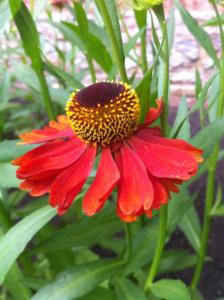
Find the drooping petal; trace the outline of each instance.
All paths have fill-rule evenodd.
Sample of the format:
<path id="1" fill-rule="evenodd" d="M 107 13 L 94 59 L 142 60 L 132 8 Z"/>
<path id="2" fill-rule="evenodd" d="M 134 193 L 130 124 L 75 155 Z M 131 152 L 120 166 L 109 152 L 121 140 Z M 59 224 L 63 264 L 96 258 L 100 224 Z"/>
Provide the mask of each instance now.
<path id="1" fill-rule="evenodd" d="M 197 162 L 191 154 L 186 151 L 179 149 L 168 147 L 162 144 L 149 143 L 140 139 L 136 137 L 132 137 L 129 142 L 137 153 L 144 163 L 148 170 L 153 176 L 161 178 L 170 178 L 183 180 L 187 180 L 196 173 L 198 167 Z"/>
<path id="2" fill-rule="evenodd" d="M 44 144 L 37 147 L 32 150 L 28 151 L 28 152 L 12 161 L 12 164 L 17 165 L 21 165 L 22 163 L 26 163 L 38 157 L 47 157 L 54 156 L 61 152 L 66 152 L 70 147 L 76 143 L 79 143 L 80 141 L 81 140 L 74 136 L 66 140 L 57 140 L 49 142 L 47 142 Z"/>
<path id="3" fill-rule="evenodd" d="M 124 214 L 120 209 L 118 203 L 117 206 L 116 212 L 117 214 L 120 218 L 122 220 L 125 222 L 130 223 L 136 221 L 139 214 L 135 213 L 137 214 L 128 215 Z"/>
<path id="4" fill-rule="evenodd" d="M 64 212 L 68 207 L 68 201 L 71 206 L 72 201 L 67 197 L 71 191 L 74 199 L 77 194 L 78 194 L 89 175 L 91 171 L 95 157 L 96 153 L 96 147 L 89 144 L 87 148 L 78 160 L 71 165 L 58 175 L 53 184 L 50 193 L 50 203 L 53 207 L 58 206 L 58 210 L 60 213 Z"/>
<path id="5" fill-rule="evenodd" d="M 156 100 L 157 108 L 151 107 L 147 115 L 146 116 L 145 120 L 144 125 L 145 126 L 152 124 L 161 114 L 163 110 L 163 103 L 162 98 Z"/>
<path id="6" fill-rule="evenodd" d="M 106 147 L 108 148 L 103 148 L 101 157 L 97 171 L 96 176 L 94 180 L 86 194 L 83 200 L 83 210 L 86 215 L 90 216 L 94 214 L 102 208 L 105 202 L 113 190 L 116 184 L 120 177 L 119 171 L 116 164 L 113 159 L 110 148 Z"/>
<path id="7" fill-rule="evenodd" d="M 62 169 L 70 165 L 76 161 L 81 155 L 84 151 L 86 149 L 87 145 L 80 140 L 76 140 L 72 141 L 64 141 L 64 145 L 60 148 L 59 147 L 57 152 L 55 151 L 53 156 L 50 152 L 45 156 L 38 156 L 30 160 L 26 163 L 23 162 L 20 167 L 17 171 L 17 177 L 21 179 L 31 176 L 43 173 L 47 171 L 52 170 Z M 64 146 L 67 144 L 70 146 L 66 148 Z"/>
<path id="8" fill-rule="evenodd" d="M 157 136 L 153 133 L 156 133 L 151 129 L 153 128 L 140 128 L 137 133 L 136 133 L 138 137 L 151 143 L 163 145 L 167 147 L 169 147 L 176 149 L 181 149 L 186 151 L 194 157 L 198 163 L 203 161 L 202 155 L 204 151 L 198 148 L 197 148 L 183 140 L 179 139 L 173 139 L 165 138 L 161 136 Z"/>
<path id="9" fill-rule="evenodd" d="M 49 177 L 44 180 L 32 180 L 28 179 L 24 181 L 20 184 L 20 189 L 28 191 L 31 196 L 41 196 L 49 192 L 52 184 L 55 178 L 56 177 Z"/>
<path id="10" fill-rule="evenodd" d="M 20 135 L 21 140 L 24 141 L 18 144 L 33 144 L 46 142 L 56 140 L 54 139 L 65 138 L 70 137 L 74 135 L 74 133 L 71 128 L 69 124 L 66 116 L 58 116 L 56 121 L 51 121 L 49 122 L 49 126 L 47 126 L 40 130 L 38 129 L 34 130 L 30 132 L 26 132 Z"/>
<path id="11" fill-rule="evenodd" d="M 166 204 L 168 200 L 169 196 L 169 194 L 164 186 L 161 182 L 160 180 L 149 174 L 148 175 L 152 183 L 154 191 L 154 197 L 152 205 L 152 209 L 159 209 L 161 206 L 161 204 Z"/>
<path id="12" fill-rule="evenodd" d="M 137 155 L 125 144 L 121 148 L 116 155 L 116 161 L 121 177 L 118 183 L 118 202 L 119 210 L 125 215 L 129 216 L 134 215 L 142 209 L 142 206 L 146 210 L 150 209 L 153 201 L 154 193 L 153 187 L 148 177 L 146 169 L 144 165 Z"/>

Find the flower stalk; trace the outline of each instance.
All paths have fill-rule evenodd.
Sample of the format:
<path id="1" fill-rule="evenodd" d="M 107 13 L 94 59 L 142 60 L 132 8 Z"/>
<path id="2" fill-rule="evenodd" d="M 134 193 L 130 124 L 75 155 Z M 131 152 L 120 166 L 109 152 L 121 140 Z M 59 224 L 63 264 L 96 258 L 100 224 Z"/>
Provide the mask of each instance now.
<path id="1" fill-rule="evenodd" d="M 162 3 L 161 5 L 154 8 L 154 11 L 159 21 L 161 30 L 164 30 L 164 44 L 163 49 L 164 55 L 164 59 L 163 64 L 164 62 L 163 85 L 163 94 L 164 108 L 163 112 L 161 116 L 161 127 L 163 135 L 166 136 L 167 126 L 168 109 L 169 91 L 169 49 L 167 29 L 166 24 L 164 10 Z M 164 249 L 166 237 L 167 219 L 167 205 L 161 207 L 160 212 L 160 216 L 159 235 L 155 253 L 147 279 L 145 285 L 145 291 L 149 290 L 157 274 L 162 255 Z"/>
<path id="2" fill-rule="evenodd" d="M 205 263 L 206 255 L 208 247 L 208 241 L 210 233 L 211 227 L 211 223 L 212 219 L 211 212 L 213 205 L 215 189 L 215 185 L 216 171 L 217 167 L 220 143 L 215 145 L 212 155 L 209 160 L 208 165 L 208 176 L 206 189 L 205 208 L 204 212 L 202 234 L 201 239 L 200 250 L 199 248 L 198 258 L 195 270 L 191 284 L 191 288 L 196 289 L 200 280 L 203 269 Z M 217 120 L 223 116 L 224 104 L 224 34 L 221 20 L 219 12 L 215 0 L 209 0 L 216 14 L 220 32 L 220 36 L 222 48 L 222 52 L 220 62 L 220 93 L 218 101 L 217 110 Z"/>

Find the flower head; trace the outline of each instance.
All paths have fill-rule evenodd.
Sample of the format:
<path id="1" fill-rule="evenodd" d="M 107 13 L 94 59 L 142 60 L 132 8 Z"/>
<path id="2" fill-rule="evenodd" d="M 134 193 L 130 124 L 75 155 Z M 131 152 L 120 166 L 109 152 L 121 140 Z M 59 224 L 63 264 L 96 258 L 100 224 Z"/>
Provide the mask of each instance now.
<path id="1" fill-rule="evenodd" d="M 80 91 L 72 93 L 66 107 L 66 116 L 59 116 L 57 121 L 51 121 L 47 127 L 27 133 L 21 134 L 22 144 L 42 144 L 12 162 L 19 166 L 16 176 L 24 181 L 20 184 L 21 189 L 28 190 L 32 196 L 40 196 L 46 193 L 50 194 L 50 204 L 58 209 L 59 214 L 65 213 L 81 190 L 92 169 L 96 156 L 100 156 L 95 178 L 87 191 L 83 200 L 83 210 L 86 215 L 90 216 L 102 209 L 106 201 L 117 185 L 118 188 L 117 205 L 117 213 L 121 219 L 130 222 L 135 220 L 140 215 L 144 213 L 151 217 L 152 210 L 160 208 L 162 204 L 166 204 L 172 192 L 178 192 L 178 185 L 192 177 L 197 171 L 198 163 L 202 161 L 201 155 L 202 151 L 182 140 L 176 139 L 169 139 L 162 137 L 161 130 L 157 127 L 148 127 L 158 118 L 162 111 L 162 99 L 157 100 L 157 107 L 150 109 L 143 124 L 139 124 L 139 118 L 140 110 L 139 99 L 135 91 L 125 83 L 101 82 L 89 86 Z"/>
<path id="2" fill-rule="evenodd" d="M 150 8 L 154 6 L 162 4 L 165 1 L 163 0 L 127 0 L 128 2 L 134 9 L 139 10 L 145 10 Z"/>

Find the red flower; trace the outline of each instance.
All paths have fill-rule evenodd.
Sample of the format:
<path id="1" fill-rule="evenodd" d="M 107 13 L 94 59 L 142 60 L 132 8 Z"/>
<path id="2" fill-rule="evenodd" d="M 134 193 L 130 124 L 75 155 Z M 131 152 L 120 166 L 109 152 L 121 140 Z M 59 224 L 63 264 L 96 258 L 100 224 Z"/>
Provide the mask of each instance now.
<path id="1" fill-rule="evenodd" d="M 166 204 L 172 192 L 178 192 L 178 185 L 187 180 L 197 173 L 198 162 L 202 162 L 202 150 L 196 148 L 183 140 L 163 138 L 160 129 L 156 127 L 148 127 L 158 118 L 162 111 L 162 101 L 157 99 L 157 108 L 151 108 L 148 113 L 144 124 L 139 124 L 140 105 L 138 96 L 132 88 L 126 84 L 105 82 L 91 85 L 78 92 L 73 92 L 66 106 L 67 116 L 59 116 L 57 121 L 51 121 L 48 126 L 41 130 L 35 130 L 21 135 L 22 144 L 43 144 L 16 159 L 13 163 L 19 166 L 16 176 L 24 181 L 20 184 L 21 189 L 28 190 L 32 196 L 40 196 L 46 193 L 50 193 L 50 204 L 58 209 L 59 214 L 65 213 L 81 190 L 93 167 L 95 158 L 98 154 L 100 158 L 95 177 L 83 200 L 83 210 L 86 215 L 90 216 L 101 210 L 104 204 L 116 186 L 118 187 L 117 208 L 117 213 L 121 219 L 130 222 L 136 220 L 137 216 L 146 213 L 149 217 L 154 209 L 159 209 L 162 204 Z"/>

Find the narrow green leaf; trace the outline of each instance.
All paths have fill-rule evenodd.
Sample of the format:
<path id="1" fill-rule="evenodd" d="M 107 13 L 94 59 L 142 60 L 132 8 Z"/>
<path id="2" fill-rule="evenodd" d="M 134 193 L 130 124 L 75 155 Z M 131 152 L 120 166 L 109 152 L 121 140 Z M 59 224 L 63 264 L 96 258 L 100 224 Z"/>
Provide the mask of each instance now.
<path id="1" fill-rule="evenodd" d="M 67 270 L 59 275 L 54 282 L 47 285 L 38 291 L 31 299 L 34 300 L 41 300 L 45 299 L 52 300 L 73 300 L 77 298 L 87 294 L 102 282 L 112 277 L 116 271 L 120 268 L 123 263 L 124 262 L 112 260 L 105 261 L 101 260 L 101 261 L 92 262 L 87 264 L 79 265 Z"/>
<path id="2" fill-rule="evenodd" d="M 149 109 L 150 102 L 149 104 L 150 89 L 152 76 L 153 71 L 155 66 L 158 61 L 162 48 L 164 40 L 164 36 L 163 34 L 163 39 L 161 45 L 160 43 L 160 47 L 157 52 L 153 62 L 151 66 L 147 71 L 144 76 L 141 80 L 137 85 L 135 89 L 140 99 L 141 111 L 140 121 L 143 122 Z"/>
<path id="3" fill-rule="evenodd" d="M 9 21 L 11 16 L 10 9 L 8 4 L 8 0 L 2 0 L 0 3 L 0 31 L 3 30 L 6 25 Z"/>
<path id="4" fill-rule="evenodd" d="M 189 118 L 194 112 L 199 110 L 203 105 L 206 100 L 206 96 L 212 84 L 217 76 L 217 74 L 216 74 L 210 78 L 206 83 L 201 92 L 199 95 L 199 97 L 198 101 L 194 104 L 190 110 L 187 115 L 183 116 L 179 123 L 179 124 L 176 130 L 172 136 L 174 138 L 176 138 L 178 136 L 179 132 L 181 129 L 183 125 L 187 118 Z"/>
<path id="5" fill-rule="evenodd" d="M 121 56 L 124 60 L 123 42 L 122 41 L 121 31 L 120 28 L 118 15 L 117 13 L 116 4 L 115 0 L 105 0 L 105 2 L 107 9 L 109 12 L 111 19 L 112 24 L 115 34 L 118 46 L 119 46 Z"/>
<path id="6" fill-rule="evenodd" d="M 187 288 L 185 284 L 179 280 L 163 279 L 154 283 L 150 288 L 151 292 L 157 297 L 167 300 L 191 300 L 191 298 Z"/>
<path id="7" fill-rule="evenodd" d="M 178 107 L 177 115 L 175 119 L 174 123 L 171 130 L 170 131 L 169 136 L 172 137 L 178 129 L 184 117 L 184 119 L 185 119 L 180 130 L 179 131 L 177 137 L 181 137 L 182 139 L 189 140 L 190 138 L 190 126 L 189 119 L 185 116 L 187 116 L 189 111 L 187 103 L 186 98 L 187 97 L 183 96 Z"/>
<path id="8" fill-rule="evenodd" d="M 111 209 L 101 213 L 99 216 L 95 216 L 92 218 L 85 218 L 81 223 L 75 223 L 57 231 L 50 237 L 39 244 L 33 249 L 31 250 L 29 254 L 44 252 L 73 247 L 80 247 L 93 245 L 97 242 L 97 238 L 99 235 L 102 239 L 111 236 L 116 232 L 122 228 L 122 224 L 116 216 L 112 216 L 112 211 Z"/>
<path id="9" fill-rule="evenodd" d="M 197 261 L 197 255 L 189 254 L 187 251 L 183 250 L 170 250 L 164 252 L 161 261 L 159 269 L 159 273 L 165 273 L 176 272 L 195 266 L 195 265 Z"/>
<path id="10" fill-rule="evenodd" d="M 10 89 L 10 85 L 11 85 L 9 72 L 6 71 L 3 77 L 3 78 L 0 82 L 0 111 L 4 110 L 7 106 L 7 104 L 10 98 L 10 92 L 9 94 Z"/>
<path id="11" fill-rule="evenodd" d="M 50 220 L 56 215 L 56 210 L 48 206 L 46 206 L 26 217 L 11 228 L 3 237 L 0 241 L 0 285 L 3 281 L 10 268 L 19 256 L 23 251 L 28 243 L 37 232 Z"/>
<path id="12" fill-rule="evenodd" d="M 82 297 L 76 299 L 79 300 L 101 300 L 99 299 L 106 300 L 117 300 L 113 291 L 102 287 L 98 287 L 86 295 Z"/>
<path id="13" fill-rule="evenodd" d="M 214 47 L 208 34 L 207 33 L 197 22 L 184 7 L 180 4 L 179 0 L 175 0 L 175 4 L 179 11 L 184 22 L 188 29 L 198 42 L 205 50 L 209 56 L 213 59 L 214 63 L 218 66 L 219 65 L 219 61 L 217 57 L 216 51 Z"/>
<path id="14" fill-rule="evenodd" d="M 200 245 L 201 229 L 199 217 L 197 212 L 194 206 L 191 206 L 184 215 L 180 222 L 179 223 L 179 227 L 183 233 L 184 233 L 189 242 L 196 252 L 200 249 Z"/>
<path id="15" fill-rule="evenodd" d="M 17 188 L 20 182 L 16 177 L 16 167 L 11 164 L 12 163 L 6 162 L 2 162 L 4 163 L 0 163 L 0 187 L 7 188 Z"/>
<path id="16" fill-rule="evenodd" d="M 158 219 L 154 218 L 151 223 L 147 226 L 144 226 L 133 239 L 132 252 L 132 257 L 129 263 L 125 268 L 123 274 L 127 275 L 139 269 L 143 266 L 149 263 L 152 259 L 156 246 L 158 235 Z"/>
<path id="17" fill-rule="evenodd" d="M 204 150 L 203 156 L 205 159 L 211 154 L 213 149 L 216 144 L 220 141 L 224 134 L 224 118 L 222 118 L 212 123 L 206 127 L 204 128 L 191 139 L 191 143 L 195 146 Z"/>
<path id="18" fill-rule="evenodd" d="M 34 148 L 34 146 L 32 145 L 17 145 L 15 144 L 19 142 L 19 140 L 2 140 L 4 141 L 0 142 L 0 162 L 10 162 L 14 159 L 22 155 L 26 152 Z"/>
<path id="19" fill-rule="evenodd" d="M 202 90 L 202 83 L 200 74 L 198 70 L 196 68 L 195 75 L 195 93 L 196 99 L 198 99 L 200 94 Z"/>
<path id="20" fill-rule="evenodd" d="M 115 289 L 117 297 L 117 300 L 147 300 L 146 296 L 140 288 L 129 280 L 124 278 L 120 279 L 116 279 L 115 284 Z"/>
<path id="21" fill-rule="evenodd" d="M 39 38 L 37 30 L 35 24 L 31 15 L 29 11 L 25 5 L 21 0 L 9 0 L 10 7 L 14 20 L 19 31 L 23 43 L 24 49 L 26 53 L 30 58 L 31 59 L 33 68 L 37 71 L 37 70 L 41 70 L 42 66 L 40 48 Z"/>

